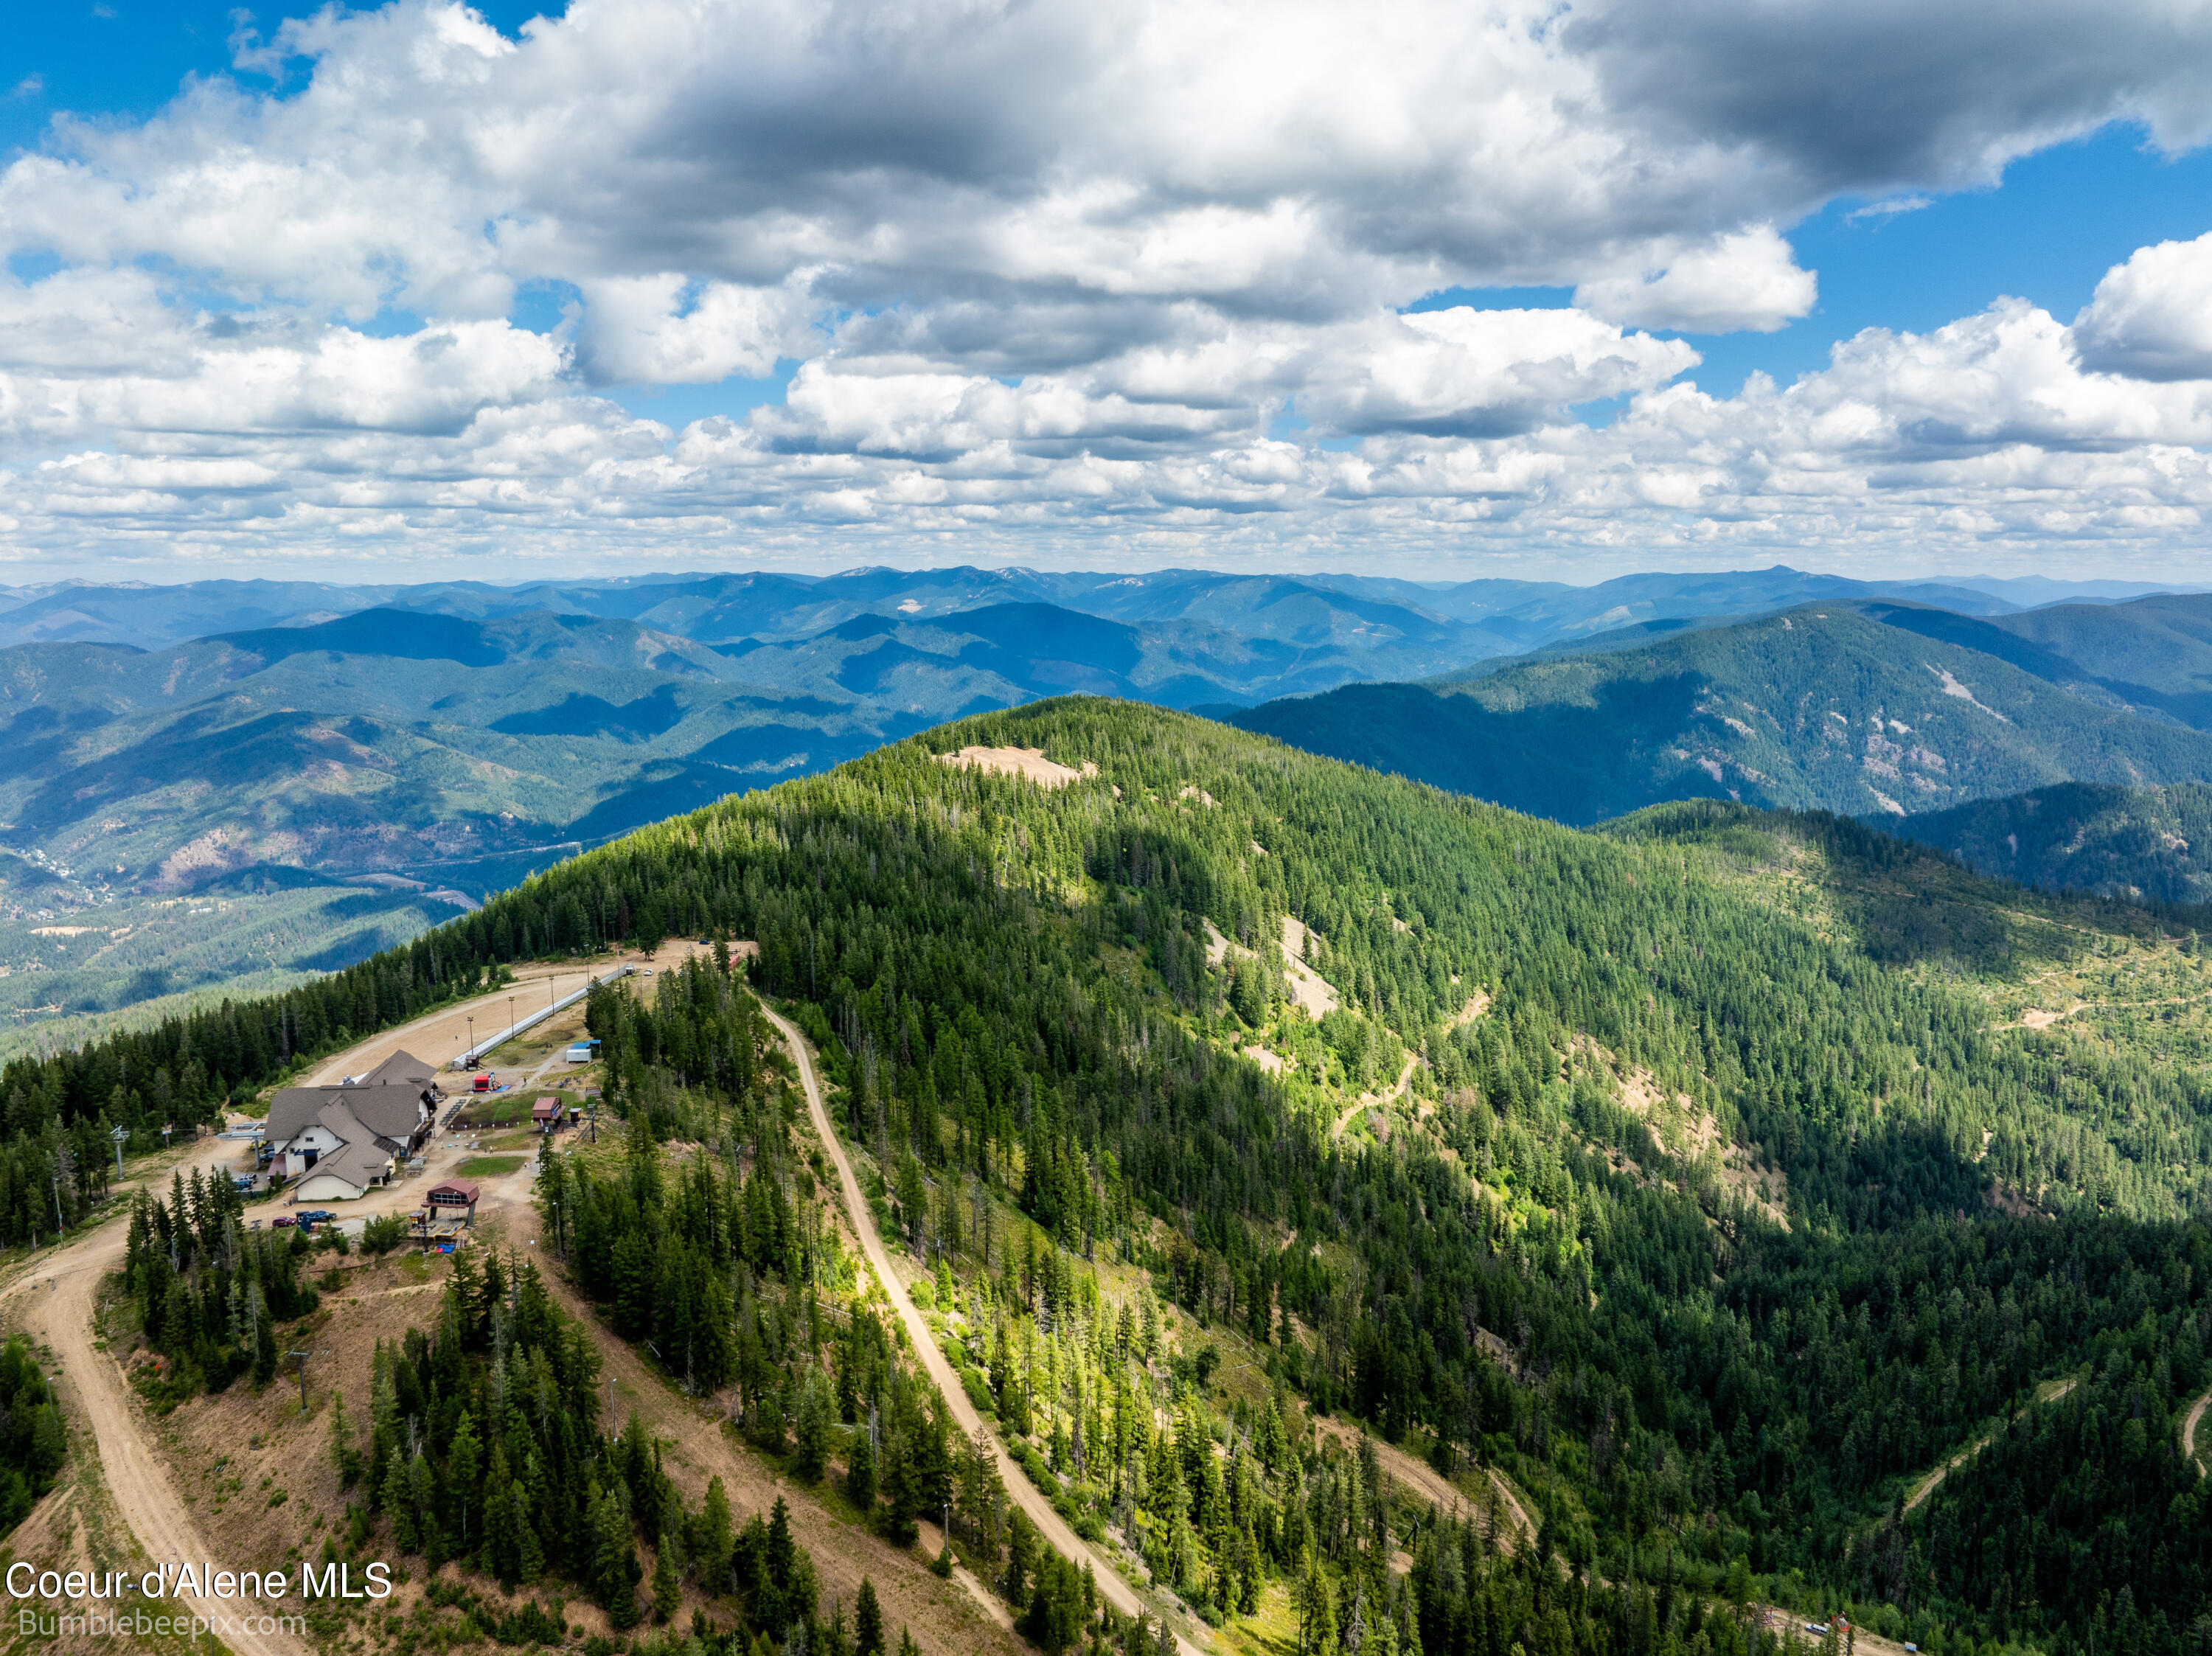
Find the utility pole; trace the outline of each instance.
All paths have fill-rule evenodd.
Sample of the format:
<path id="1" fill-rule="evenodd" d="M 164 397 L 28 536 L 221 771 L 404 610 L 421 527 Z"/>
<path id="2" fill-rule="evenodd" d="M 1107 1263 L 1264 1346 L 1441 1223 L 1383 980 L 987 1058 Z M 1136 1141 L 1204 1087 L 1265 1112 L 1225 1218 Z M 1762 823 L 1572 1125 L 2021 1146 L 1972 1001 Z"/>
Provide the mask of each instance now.
<path id="1" fill-rule="evenodd" d="M 67 1146 L 64 1143 L 58 1147 L 53 1167 L 52 1180 L 56 1206 L 58 1235 L 67 1228 L 62 1202 L 61 1190 L 64 1180 L 74 1175 L 73 1159 Z"/>
<path id="2" fill-rule="evenodd" d="M 307 1396 L 306 1381 L 307 1359 L 320 1353 L 311 1350 L 288 1350 L 286 1356 L 298 1359 L 299 1364 L 299 1378 L 301 1392 L 301 1411 L 302 1417 L 307 1414 Z"/>

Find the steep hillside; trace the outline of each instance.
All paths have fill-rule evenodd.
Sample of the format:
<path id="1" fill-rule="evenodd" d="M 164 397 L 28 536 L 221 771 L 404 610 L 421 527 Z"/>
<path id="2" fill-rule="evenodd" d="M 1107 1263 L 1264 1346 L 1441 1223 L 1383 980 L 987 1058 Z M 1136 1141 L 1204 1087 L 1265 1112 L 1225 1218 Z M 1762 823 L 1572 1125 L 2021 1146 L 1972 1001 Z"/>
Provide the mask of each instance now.
<path id="1" fill-rule="evenodd" d="M 2212 729 L 2212 594 L 2162 594 L 2112 605 L 2061 604 L 2022 614 L 1979 620 L 1936 610 L 1879 608 L 1875 612 L 1894 625 L 1996 655 L 2054 683 L 2070 686 L 2118 704 L 2147 709 L 2198 729 Z"/>
<path id="2" fill-rule="evenodd" d="M 2075 889 L 2139 901 L 2173 904 L 2212 903 L 2212 789 L 2194 783 L 2148 790 L 2063 783 L 2021 794 L 1907 817 L 1893 827 L 1898 834 L 1953 852 L 1983 873 L 2043 889 Z"/>
<path id="3" fill-rule="evenodd" d="M 1435 1528 L 1385 1530 L 1345 1544 L 1355 1489 L 1302 1462 L 1310 1500 L 1295 1507 L 1208 1506 L 1298 1392 L 1451 1468 L 1471 1459 L 1508 1478 L 1538 1518 L 1541 1550 L 1632 1584 L 1640 1558 L 1710 1592 L 1800 1573 L 1799 1587 L 1905 1635 L 2085 1648 L 2088 1618 L 2124 1588 L 2169 1628 L 2212 1612 L 2205 1486 L 2180 1459 L 2181 1406 L 2212 1379 L 2212 1198 L 2208 961 L 2139 908 L 2038 898 L 1835 820 L 1689 805 L 1600 836 L 1364 773 L 1199 720 L 1125 704 L 1061 701 L 981 716 L 839 768 L 723 803 L 581 856 L 331 986 L 300 992 L 301 1046 L 351 1008 L 387 1022 L 501 961 L 672 935 L 756 939 L 756 981 L 794 1004 L 822 1048 L 835 1109 L 939 1291 L 981 1305 L 963 1362 L 1071 1521 L 1127 1533 L 1152 1569 L 1234 1619 L 1280 1580 L 1292 1510 L 1341 1579 L 1396 1594 L 1383 1568 L 1396 1533 L 1415 1556 L 1408 1614 L 1448 1647 L 1453 1581 Z M 714 1143 L 693 1113 L 736 1084 L 720 991 L 671 978 L 653 1022 L 593 1009 L 629 1136 Z M 287 1026 L 286 1001 L 118 1040 L 97 1052 L 0 1074 L 0 1086 L 79 1113 L 119 1108 L 190 1051 L 205 1088 L 258 1083 Z M 1082 1284 L 1134 1269 L 1214 1343 L 1185 1350 L 1177 1420 L 1126 1459 L 1106 1413 L 1125 1353 Z M 2094 1416 L 2068 1425 L 2067 1466 L 2014 1454 L 1999 1422 L 2038 1383 L 2073 1379 Z M 729 1304 L 709 1291 L 672 1301 L 624 1288 L 620 1263 L 676 1259 L 635 1201 L 605 1248 L 616 1316 L 660 1344 L 656 1307 Z M 1902 1511 L 1926 1469 L 1990 1433 L 1990 1466 Z M 2010 1521 L 2051 1538 L 2040 1551 L 1983 1544 Z"/>
<path id="4" fill-rule="evenodd" d="M 1358 686 L 1231 714 L 1235 723 L 1305 748 L 1569 822 L 1592 822 L 1668 798 L 1721 796 L 1757 804 L 1900 816 L 2070 779 L 2137 786 L 2212 779 L 2212 737 L 2068 692 L 2006 661 L 1839 606 L 1817 607 L 1415 685 Z"/>

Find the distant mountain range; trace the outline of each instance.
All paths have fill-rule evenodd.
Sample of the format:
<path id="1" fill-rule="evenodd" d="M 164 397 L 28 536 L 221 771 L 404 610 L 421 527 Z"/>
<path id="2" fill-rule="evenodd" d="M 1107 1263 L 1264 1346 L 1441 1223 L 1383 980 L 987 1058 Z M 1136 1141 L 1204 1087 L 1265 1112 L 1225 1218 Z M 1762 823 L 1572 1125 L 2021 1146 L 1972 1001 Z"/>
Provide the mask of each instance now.
<path id="1" fill-rule="evenodd" d="M 1182 707 L 1251 705 L 1369 680 L 1420 679 L 1496 659 L 1503 650 L 1621 641 L 1620 623 L 1674 628 L 1796 601 L 1864 602 L 1880 591 L 1942 595 L 1958 625 L 1996 626 L 2012 606 L 1996 592 L 1911 582 L 1893 589 L 1783 568 L 1716 575 L 1635 575 L 1589 588 L 1498 579 L 1433 585 L 1367 577 L 1283 578 L 1176 570 L 1133 576 L 958 568 L 806 577 L 755 573 L 491 586 L 476 582 L 374 588 L 262 581 L 18 590 L 1 597 L 0 845 L 64 866 L 94 864 L 114 883 L 172 890 L 261 864 L 346 874 L 385 870 L 474 892 L 501 886 L 568 850 L 740 789 L 829 766 L 887 740 L 975 711 L 1079 690 Z"/>
<path id="2" fill-rule="evenodd" d="M 2198 594 L 1980 618 L 1882 600 L 1828 601 L 1728 623 L 1663 622 L 1419 682 L 1361 685 L 1225 713 L 1233 722 L 1297 745 L 1571 822 L 1589 823 L 1666 800 L 1704 796 L 1892 819 L 2071 780 L 2134 787 L 2212 780 L 2212 597 Z"/>
<path id="3" fill-rule="evenodd" d="M 270 628 L 310 626 L 373 608 L 401 608 L 483 620 L 540 611 L 621 620 L 708 644 L 791 640 L 817 634 L 864 614 L 922 619 L 1000 604 L 1043 604 L 1139 626 L 1182 622 L 1310 649 L 1334 645 L 1368 660 L 1361 677 L 1408 676 L 1644 622 L 1759 613 L 1820 600 L 1891 596 L 1972 616 L 1995 616 L 2065 599 L 2112 601 L 2164 589 L 2129 583 L 1989 579 L 1874 583 L 1787 569 L 1686 574 L 1638 573 L 1588 586 L 1497 579 L 1433 584 L 1362 575 L 1247 575 L 1172 569 L 1134 575 L 960 567 L 926 570 L 860 569 L 826 577 L 761 573 L 658 575 L 501 586 L 473 582 L 362 586 L 300 582 L 211 580 L 171 585 L 70 584 L 0 590 L 0 646 L 52 641 L 121 643 L 151 650 L 201 637 Z M 1388 652 L 1401 647 L 1413 658 L 1393 664 Z"/>
<path id="4" fill-rule="evenodd" d="M 1254 730 L 1576 823 L 1699 793 L 1898 817 L 2074 780 L 2133 786 L 2212 780 L 2207 598 L 2137 597 L 2110 586 L 2068 588 L 2077 602 L 2035 610 L 2051 583 L 1872 584 L 1789 570 L 1627 577 L 1592 587 L 1496 579 L 1435 585 L 1360 576 L 1061 573 L 962 567 L 810 577 L 757 573 L 531 583 L 361 586 L 258 581 L 0 590 L 0 918 L 40 942 L 0 944 L 0 969 L 58 974 L 15 998 L 18 1018 L 117 1009 L 141 988 L 172 994 L 238 973 L 336 965 L 277 925 L 218 927 L 165 901 L 204 890 L 283 900 L 270 914 L 354 912 L 365 879 L 399 880 L 409 895 L 360 947 L 647 822 L 835 763 L 949 719 L 1074 691 L 1223 713 Z M 57 916 L 135 903 L 126 949 L 58 942 Z"/>

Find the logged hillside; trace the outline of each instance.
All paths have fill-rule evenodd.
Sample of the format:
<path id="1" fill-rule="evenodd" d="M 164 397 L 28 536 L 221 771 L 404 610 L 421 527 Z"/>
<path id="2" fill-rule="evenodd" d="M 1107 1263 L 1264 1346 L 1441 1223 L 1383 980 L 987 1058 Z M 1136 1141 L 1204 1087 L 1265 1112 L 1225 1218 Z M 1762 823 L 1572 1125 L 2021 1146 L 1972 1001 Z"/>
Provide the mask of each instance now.
<path id="1" fill-rule="evenodd" d="M 2212 737 L 2069 692 L 2005 660 L 1839 605 L 1807 608 L 1649 642 L 1512 664 L 1475 676 L 1413 684 L 1358 686 L 1231 715 L 1235 723 L 1301 747 L 1573 823 L 1595 822 L 1670 798 L 1725 798 L 1764 806 L 1903 816 L 2071 779 L 2137 786 L 2212 779 Z"/>
<path id="2" fill-rule="evenodd" d="M 1012 1204 L 1070 1259 L 1122 1258 L 1283 1386 L 1449 1463 L 1468 1456 L 1509 1472 L 1533 1503 L 1550 1550 L 1620 1581 L 1663 1551 L 1717 1592 L 1735 1567 L 1889 1611 L 1907 1630 L 2079 1649 L 2123 1587 L 2140 1648 L 2167 1650 L 2212 1603 L 2212 1528 L 2173 1417 L 2210 1380 L 2212 1095 L 2202 1024 L 2206 962 L 2138 910 L 2026 899 L 1852 825 L 1682 811 L 1595 836 L 1329 762 L 1200 719 L 1078 700 L 968 720 L 842 767 L 658 825 L 568 863 L 316 992 L 313 1038 L 403 1016 L 425 995 L 524 956 L 710 931 L 759 941 L 758 984 L 796 1003 L 822 1046 L 839 1110 L 916 1238 L 963 1234 L 965 1191 Z M 0 1076 L 21 1099 L 19 1201 L 33 1192 L 41 1111 L 94 1118 L 191 1053 L 202 1094 L 278 1070 L 278 1035 L 311 1041 L 283 998 Z M 1905 1489 L 2045 1381 L 2080 1374 L 2088 1415 L 2059 1422 L 2085 1476 L 1988 1487 L 1978 1469 L 1905 1513 Z M 680 1117 L 682 1088 L 714 1085 L 720 1038 L 677 1020 L 667 1035 L 623 1043 L 617 1099 Z M 1194 1580 L 1219 1581 L 1240 1541 L 1194 1495 Z M 943 762 L 972 745 L 1041 750 L 1021 778 Z M 2032 1017 L 2035 998 L 2059 991 L 2109 1010 Z M 1113 1480 L 1077 1458 L 1075 1500 L 1110 1501 Z"/>
<path id="3" fill-rule="evenodd" d="M 1898 834 L 1951 852 L 1985 874 L 2039 889 L 2082 890 L 2140 901 L 2194 905 L 2212 903 L 2212 789 L 2195 783 L 2148 789 L 2066 784 L 1906 818 L 1893 827 Z"/>

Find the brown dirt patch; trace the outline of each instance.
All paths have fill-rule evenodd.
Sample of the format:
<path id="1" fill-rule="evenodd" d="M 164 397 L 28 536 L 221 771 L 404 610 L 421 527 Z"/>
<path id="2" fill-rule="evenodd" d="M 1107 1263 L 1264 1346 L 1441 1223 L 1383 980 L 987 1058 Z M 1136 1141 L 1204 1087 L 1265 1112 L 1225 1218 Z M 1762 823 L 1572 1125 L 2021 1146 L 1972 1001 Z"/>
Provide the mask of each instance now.
<path id="1" fill-rule="evenodd" d="M 1338 992 L 1304 961 L 1310 941 L 1310 932 L 1303 921 L 1287 915 L 1283 919 L 1280 946 L 1289 991 L 1293 999 L 1316 1022 L 1340 1004 Z"/>
<path id="2" fill-rule="evenodd" d="M 988 773 L 1020 776 L 1048 789 L 1062 787 L 1077 780 L 1085 773 L 1047 759 L 1041 749 L 971 745 L 950 754 L 938 755 L 940 762 L 957 767 L 972 768 Z M 1085 766 L 1085 770 L 1095 774 L 1095 766 Z"/>

